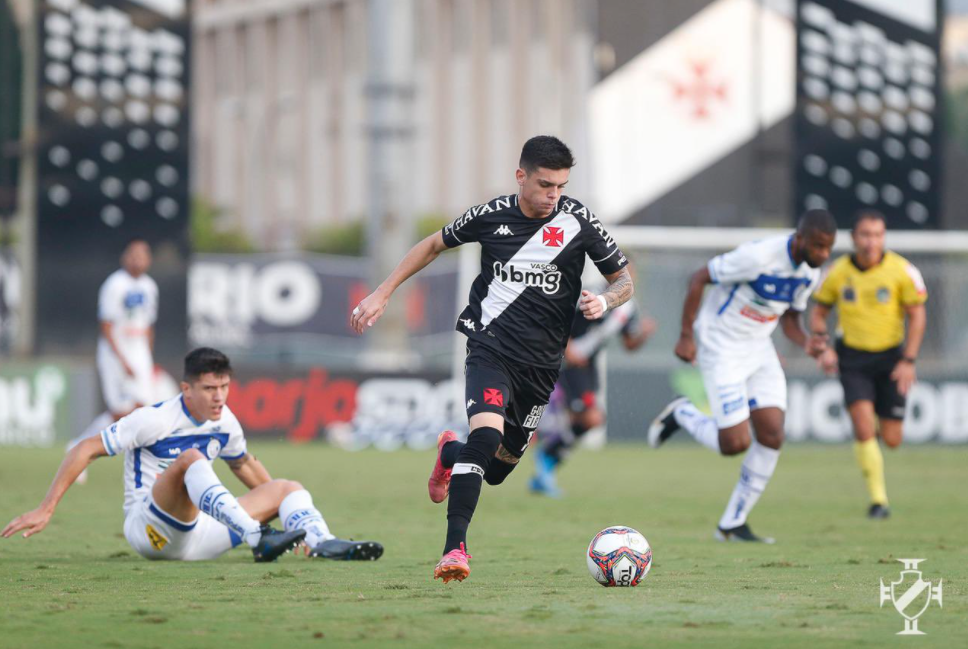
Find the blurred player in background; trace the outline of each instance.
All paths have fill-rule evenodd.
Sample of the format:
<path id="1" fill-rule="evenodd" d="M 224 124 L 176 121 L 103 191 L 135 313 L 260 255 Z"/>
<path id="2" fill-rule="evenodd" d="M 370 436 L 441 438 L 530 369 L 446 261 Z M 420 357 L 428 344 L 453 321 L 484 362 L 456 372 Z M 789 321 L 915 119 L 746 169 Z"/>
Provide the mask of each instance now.
<path id="1" fill-rule="evenodd" d="M 295 481 L 272 479 L 263 464 L 248 452 L 241 425 L 226 404 L 232 371 L 228 357 L 212 348 L 197 348 L 186 356 L 180 395 L 158 404 L 137 409 L 97 435 L 80 441 L 65 457 L 41 506 L 14 519 L 0 533 L 5 539 L 22 530 L 26 538 L 45 529 L 58 504 L 79 473 L 96 458 L 125 453 L 124 534 L 132 548 L 147 559 L 190 560 L 214 559 L 245 541 L 251 548 L 256 562 L 271 561 L 304 540 L 310 556 L 346 560 L 375 560 L 381 556 L 384 548 L 377 542 L 341 540 L 332 534 L 308 491 Z M 250 490 L 237 500 L 221 482 L 211 466 L 216 457 L 225 460 L 235 475 Z M 265 524 L 278 516 L 286 531 L 275 531 Z"/>
<path id="2" fill-rule="evenodd" d="M 537 427 L 554 387 L 577 307 L 586 319 L 597 319 L 626 302 L 634 293 L 626 257 L 588 208 L 562 193 L 575 162 L 569 147 L 553 136 L 537 136 L 524 143 L 515 176 L 519 189 L 516 195 L 502 196 L 472 208 L 443 229 L 415 245 L 383 283 L 353 310 L 351 325 L 360 334 L 384 313 L 390 295 L 408 278 L 429 264 L 443 251 L 474 241 L 481 245 L 481 272 L 472 285 L 468 305 L 459 316 L 457 330 L 468 338 L 465 366 L 465 393 L 470 432 L 466 444 L 457 441 L 454 432 L 444 431 L 438 438 L 438 455 L 428 484 L 431 500 L 438 503 L 449 497 L 444 553 L 434 570 L 434 578 L 463 581 L 470 573 L 466 548 L 467 531 L 484 483 L 500 485 L 517 465 Z M 581 288 L 581 279 L 587 254 L 610 284 L 600 296 Z"/>
<path id="3" fill-rule="evenodd" d="M 568 412 L 570 428 L 551 433 L 545 437 L 543 429 L 539 434 L 543 439 L 536 449 L 536 472 L 529 484 L 532 492 L 555 497 L 561 497 L 555 474 L 570 451 L 587 432 L 604 424 L 605 415 L 598 398 L 600 383 L 598 360 L 599 354 L 613 336 L 620 335 L 625 349 L 631 352 L 641 347 L 657 329 L 653 318 L 641 318 L 634 302 L 630 300 L 616 309 L 607 311 L 601 319 L 588 320 L 578 313 L 574 319 L 569 340 L 564 353 L 564 361 L 557 386 L 563 393 L 565 408 Z"/>
<path id="4" fill-rule="evenodd" d="M 749 242 L 711 260 L 692 276 L 684 303 L 681 334 L 674 353 L 684 362 L 698 361 L 713 417 L 704 415 L 686 398 L 676 398 L 656 417 L 648 431 L 649 444 L 656 448 L 682 427 L 701 444 L 725 456 L 747 452 L 738 481 L 717 527 L 716 538 L 725 541 L 758 541 L 772 543 L 773 539 L 759 537 L 752 532 L 746 520 L 775 471 L 784 435 L 784 417 L 787 403 L 786 380 L 770 335 L 780 323 L 785 335 L 815 359 L 826 349 L 826 336 L 808 336 L 801 323 L 801 313 L 806 309 L 809 297 L 820 283 L 820 267 L 828 259 L 837 233 L 833 216 L 825 210 L 809 210 L 801 217 L 795 234 Z M 715 286 L 703 297 L 704 288 L 711 283 Z M 751 441 L 750 422 L 756 437 Z"/>
<path id="5" fill-rule="evenodd" d="M 144 239 L 133 239 L 124 248 L 121 258 L 121 268 L 112 273 L 100 287 L 98 297 L 99 336 L 96 359 L 106 411 L 102 413 L 68 445 L 68 451 L 81 440 L 97 434 L 103 429 L 139 407 L 151 404 L 176 394 L 165 389 L 160 399 L 155 388 L 155 372 L 153 356 L 154 326 L 157 318 L 159 298 L 157 285 L 148 274 L 152 261 L 151 247 Z M 78 475 L 78 482 L 83 485 L 88 477 L 86 471 Z"/>
<path id="6" fill-rule="evenodd" d="M 839 257 L 814 297 L 817 303 L 811 315 L 811 331 L 822 337 L 828 333 L 827 318 L 832 308 L 837 308 L 839 325 L 836 350 L 828 348 L 817 360 L 827 374 L 839 373 L 855 437 L 855 454 L 866 482 L 871 504 L 868 511 L 869 518 L 881 519 L 889 517 L 883 458 L 877 439 L 878 433 L 888 447 L 895 448 L 901 444 L 906 397 L 916 379 L 915 364 L 925 332 L 927 291 L 919 270 L 903 257 L 884 248 L 886 225 L 883 215 L 876 212 L 862 212 L 851 230 L 855 253 Z M 908 324 L 905 340 L 905 317 Z"/>
<path id="7" fill-rule="evenodd" d="M 100 331 L 97 352 L 97 364 L 105 403 L 113 420 L 117 420 L 139 407 L 152 403 L 154 328 L 158 311 L 158 287 L 147 273 L 152 263 L 151 249 L 146 241 L 136 238 L 127 244 L 121 258 L 121 268 L 110 275 L 101 286 L 98 297 L 98 315 Z"/>

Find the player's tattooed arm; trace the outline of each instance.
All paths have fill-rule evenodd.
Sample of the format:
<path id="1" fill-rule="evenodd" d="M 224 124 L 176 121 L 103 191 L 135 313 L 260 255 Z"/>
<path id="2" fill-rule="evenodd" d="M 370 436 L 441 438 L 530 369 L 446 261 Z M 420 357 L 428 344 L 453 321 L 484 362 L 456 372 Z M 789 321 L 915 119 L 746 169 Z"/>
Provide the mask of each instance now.
<path id="1" fill-rule="evenodd" d="M 630 299 L 634 292 L 633 280 L 627 267 L 605 276 L 609 283 L 608 287 L 600 296 L 586 290 L 582 290 L 579 302 L 579 308 L 586 320 L 595 320 L 601 318 L 608 309 L 612 309 L 622 305 Z"/>
<path id="2" fill-rule="evenodd" d="M 251 489 L 267 482 L 271 481 L 271 477 L 264 465 L 253 455 L 247 453 L 240 458 L 225 461 L 238 479 L 247 487 Z"/>
<path id="3" fill-rule="evenodd" d="M 634 292 L 634 287 L 632 278 L 628 266 L 613 274 L 607 275 L 606 278 L 609 282 L 609 286 L 602 295 L 605 299 L 609 309 L 614 309 L 628 301 L 632 296 Z"/>

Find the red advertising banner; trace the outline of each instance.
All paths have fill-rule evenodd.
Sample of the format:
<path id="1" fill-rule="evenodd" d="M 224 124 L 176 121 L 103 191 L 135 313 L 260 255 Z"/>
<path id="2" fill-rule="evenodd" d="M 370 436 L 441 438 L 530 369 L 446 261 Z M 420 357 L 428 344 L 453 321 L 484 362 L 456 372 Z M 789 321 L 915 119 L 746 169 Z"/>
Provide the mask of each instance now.
<path id="1" fill-rule="evenodd" d="M 444 427 L 465 432 L 467 427 L 463 404 L 463 387 L 441 373 L 375 375 L 361 372 L 338 372 L 320 366 L 302 369 L 245 369 L 237 373 L 232 385 L 228 402 L 249 438 L 279 438 L 294 442 L 325 440 L 349 448 L 375 447 L 387 450 L 403 447 L 422 448 L 432 446 L 437 435 Z"/>

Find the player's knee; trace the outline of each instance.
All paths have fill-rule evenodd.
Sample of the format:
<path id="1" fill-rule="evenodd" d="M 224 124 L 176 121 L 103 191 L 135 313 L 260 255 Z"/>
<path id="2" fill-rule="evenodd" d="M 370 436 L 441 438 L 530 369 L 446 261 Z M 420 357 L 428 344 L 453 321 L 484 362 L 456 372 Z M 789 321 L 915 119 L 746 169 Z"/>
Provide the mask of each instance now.
<path id="1" fill-rule="evenodd" d="M 600 409 L 595 408 L 584 411 L 581 421 L 582 425 L 587 430 L 595 428 L 604 424 L 605 418 L 604 414 Z"/>
<path id="2" fill-rule="evenodd" d="M 883 440 L 886 446 L 892 449 L 899 447 L 901 445 L 902 439 L 900 435 L 892 436 L 883 436 Z"/>
<path id="3" fill-rule="evenodd" d="M 757 432 L 757 441 L 763 446 L 777 450 L 780 449 L 784 440 L 784 431 L 781 427 L 781 429 L 765 431 L 761 433 Z"/>
<path id="4" fill-rule="evenodd" d="M 176 461 L 186 466 L 186 467 L 200 460 L 207 460 L 207 458 L 199 449 L 191 448 L 180 453 Z"/>
<path id="5" fill-rule="evenodd" d="M 748 432 L 742 433 L 736 433 L 724 435 L 721 431 L 720 438 L 720 449 L 722 454 L 729 456 L 740 454 L 746 451 L 749 447 L 751 443 L 751 439 Z"/>
<path id="6" fill-rule="evenodd" d="M 458 455 L 457 464 L 470 464 L 478 467 L 485 471 L 501 444 L 502 435 L 497 429 L 490 427 L 480 427 L 471 431 L 465 444 Z"/>
<path id="7" fill-rule="evenodd" d="M 303 485 L 297 481 L 289 480 L 279 480 L 283 483 L 281 487 L 285 495 L 292 493 L 297 491 L 304 490 Z"/>

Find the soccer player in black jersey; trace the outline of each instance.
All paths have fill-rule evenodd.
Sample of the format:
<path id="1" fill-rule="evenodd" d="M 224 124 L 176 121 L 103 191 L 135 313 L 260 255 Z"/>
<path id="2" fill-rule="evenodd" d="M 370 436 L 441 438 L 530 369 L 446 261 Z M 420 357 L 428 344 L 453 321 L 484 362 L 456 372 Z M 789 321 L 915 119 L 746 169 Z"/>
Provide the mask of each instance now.
<path id="1" fill-rule="evenodd" d="M 577 306 L 587 319 L 595 319 L 626 302 L 634 292 L 626 258 L 600 222 L 584 205 L 562 193 L 575 163 L 570 148 L 553 136 L 537 136 L 525 142 L 516 174 L 518 194 L 502 196 L 472 208 L 444 228 L 415 245 L 380 286 L 353 309 L 351 325 L 360 334 L 377 322 L 394 290 L 446 250 L 472 241 L 481 244 L 481 272 L 471 287 L 469 303 L 458 318 L 457 330 L 468 337 L 465 367 L 466 384 L 465 393 L 470 432 L 465 445 L 449 430 L 440 434 L 435 467 L 428 484 L 432 501 L 441 502 L 449 495 L 446 543 L 433 575 L 446 581 L 466 579 L 470 572 L 466 550 L 467 529 L 477 505 L 483 482 L 500 485 L 519 462 L 539 421 L 554 386 Z M 600 296 L 580 288 L 586 254 L 610 283 Z"/>

